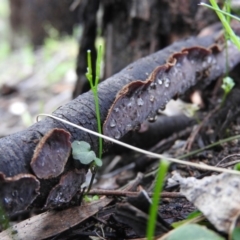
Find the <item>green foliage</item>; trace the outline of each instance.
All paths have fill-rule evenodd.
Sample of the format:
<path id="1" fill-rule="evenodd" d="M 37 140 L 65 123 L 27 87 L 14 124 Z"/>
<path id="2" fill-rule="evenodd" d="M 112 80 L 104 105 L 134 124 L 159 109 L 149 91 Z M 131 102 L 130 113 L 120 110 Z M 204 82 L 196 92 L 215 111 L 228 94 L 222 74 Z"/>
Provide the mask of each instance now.
<path id="1" fill-rule="evenodd" d="M 227 96 L 231 91 L 235 84 L 233 79 L 230 77 L 228 76 L 224 78 L 221 87 L 224 91 L 224 95 L 222 99 L 222 105 L 225 101 Z"/>
<path id="2" fill-rule="evenodd" d="M 5 230 L 5 229 L 9 228 L 10 224 L 9 226 L 9 221 L 8 217 L 7 217 L 5 212 L 2 206 L 0 204 L 0 230 L 1 228 Z"/>
<path id="3" fill-rule="evenodd" d="M 182 239 L 187 240 L 224 240 L 224 238 L 222 237 L 210 230 L 205 227 L 195 224 L 185 224 L 187 225 L 182 225 L 182 226 L 170 232 L 164 240 L 178 240 Z"/>
<path id="4" fill-rule="evenodd" d="M 223 80 L 223 84 L 221 86 L 224 91 L 225 95 L 228 95 L 234 86 L 235 84 L 233 79 L 229 77 L 225 77 Z"/>
<path id="5" fill-rule="evenodd" d="M 75 160 L 79 160 L 82 164 L 89 164 L 93 162 L 96 166 L 100 167 L 102 166 L 102 162 L 101 159 L 97 158 L 95 153 L 92 151 L 90 146 L 89 143 L 88 143 L 84 141 L 74 141 L 72 144 L 72 153 L 73 157 Z"/>
<path id="6" fill-rule="evenodd" d="M 205 6 L 214 10 L 218 16 L 225 30 L 232 42 L 236 45 L 239 50 L 240 48 L 240 42 L 239 37 L 235 34 L 230 25 L 228 20 L 230 19 L 225 17 L 226 15 L 231 17 L 233 18 L 237 18 L 231 14 L 226 12 L 227 11 L 222 11 L 219 7 L 216 2 L 216 0 L 210 0 L 210 2 L 212 6 L 209 5 L 204 3 L 201 3 L 201 5 Z"/>
<path id="7" fill-rule="evenodd" d="M 93 83 L 92 63 L 91 56 L 91 52 L 89 49 L 87 52 L 87 57 L 88 67 L 87 71 L 86 76 L 90 84 L 91 89 L 93 92 L 94 97 L 96 114 L 97 118 L 98 131 L 101 135 L 102 131 L 101 122 L 99 105 L 98 96 L 98 90 L 97 90 L 99 82 L 100 76 L 101 65 L 102 57 L 102 49 L 100 45 L 98 48 L 96 64 L 96 73 L 95 80 Z M 99 158 L 103 157 L 102 156 L 102 147 L 103 143 L 102 142 L 102 138 L 99 137 Z"/>
<path id="8" fill-rule="evenodd" d="M 91 197 L 87 195 L 85 195 L 83 199 L 84 199 L 85 202 L 91 202 L 99 200 L 99 196 L 97 195 L 95 195 Z"/>
<path id="9" fill-rule="evenodd" d="M 173 228 L 177 228 L 183 225 L 184 224 L 188 223 L 197 218 L 203 215 L 202 214 L 199 210 L 196 210 L 189 214 L 185 220 L 175 222 L 171 224 Z"/>
<path id="10" fill-rule="evenodd" d="M 239 240 L 240 238 L 240 227 L 236 227 L 236 229 L 235 227 L 232 233 L 232 240 Z"/>
<path id="11" fill-rule="evenodd" d="M 202 215 L 202 213 L 198 210 L 191 212 L 187 217 L 186 219 L 191 220 L 189 219 L 193 219 Z"/>
<path id="12" fill-rule="evenodd" d="M 154 235 L 156 223 L 157 216 L 158 210 L 158 206 L 160 199 L 160 194 L 162 191 L 164 183 L 165 176 L 168 170 L 169 164 L 170 163 L 166 160 L 162 159 L 160 162 L 156 179 L 156 182 L 153 195 L 152 202 L 150 209 L 148 222 L 147 229 L 147 238 L 148 240 L 152 240 Z"/>
<path id="13" fill-rule="evenodd" d="M 238 163 L 234 165 L 234 170 L 240 171 L 240 163 Z"/>

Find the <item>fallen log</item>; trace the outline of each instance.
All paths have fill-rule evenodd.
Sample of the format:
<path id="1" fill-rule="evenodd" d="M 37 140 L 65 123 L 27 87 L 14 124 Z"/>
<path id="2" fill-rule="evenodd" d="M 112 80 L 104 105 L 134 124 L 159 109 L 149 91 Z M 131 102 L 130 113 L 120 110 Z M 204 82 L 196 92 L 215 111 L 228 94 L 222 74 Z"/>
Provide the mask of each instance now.
<path id="1" fill-rule="evenodd" d="M 225 43 L 222 36 L 218 34 L 199 38 L 193 38 L 175 43 L 164 49 L 139 60 L 129 65 L 123 70 L 102 82 L 98 87 L 100 113 L 102 122 L 107 119 L 104 125 L 104 133 L 118 139 L 125 135 L 128 131 L 133 129 L 150 115 L 159 109 L 164 107 L 167 102 L 178 94 L 182 94 L 190 88 L 200 82 L 209 83 L 226 72 L 226 60 Z M 85 179 L 86 167 L 76 168 L 70 155 L 70 142 L 76 140 L 87 141 L 95 152 L 98 148 L 98 138 L 55 120 L 51 118 L 46 118 L 23 131 L 0 139 L 0 203 L 9 215 L 27 209 L 30 205 L 40 207 L 55 207 L 67 202 L 72 198 Z M 92 130 L 97 131 L 97 123 L 93 95 L 91 91 L 81 95 L 67 104 L 58 108 L 53 115 Z M 228 52 L 229 70 L 240 62 L 240 52 L 232 43 L 228 41 Z M 27 184 L 33 186 L 31 192 L 21 191 L 21 187 Z M 22 178 L 25 184 L 12 184 Z M 141 104 L 145 99 L 149 99 L 149 105 Z M 58 149 L 65 149 L 67 154 L 59 153 Z M 109 145 L 105 144 L 103 149 L 107 151 Z M 240 33 L 240 29 L 236 29 L 236 33 Z"/>

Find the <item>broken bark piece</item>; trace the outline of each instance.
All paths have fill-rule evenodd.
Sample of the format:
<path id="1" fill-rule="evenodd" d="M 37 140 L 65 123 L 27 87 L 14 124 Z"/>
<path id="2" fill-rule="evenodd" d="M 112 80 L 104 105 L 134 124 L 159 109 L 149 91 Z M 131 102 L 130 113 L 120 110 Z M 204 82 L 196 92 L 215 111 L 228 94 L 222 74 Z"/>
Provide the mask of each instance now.
<path id="1" fill-rule="evenodd" d="M 36 148 L 32 159 L 31 164 L 32 169 L 38 178 L 45 179 L 56 177 L 60 175 L 63 171 L 66 163 L 70 154 L 71 150 L 70 133 L 62 129 L 52 129 L 41 139 Z"/>
<path id="2" fill-rule="evenodd" d="M 85 180 L 86 172 L 84 169 L 80 170 L 75 169 L 74 171 L 69 172 L 65 175 L 61 177 L 59 184 L 54 187 L 49 194 L 49 195 L 46 202 L 45 207 L 50 208 L 48 207 L 52 208 L 60 206 L 65 203 L 68 203 L 73 197 L 81 187 Z"/>
<path id="3" fill-rule="evenodd" d="M 223 46 L 218 45 L 214 45 L 208 48 L 194 47 L 186 48 L 179 52 L 172 54 L 167 61 L 167 63 L 156 68 L 154 70 L 145 81 L 135 81 L 128 84 L 121 89 L 110 109 L 103 127 L 103 131 L 105 135 L 118 139 L 125 135 L 129 131 L 134 129 L 146 119 L 152 120 L 156 117 L 156 110 L 165 108 L 165 105 L 173 98 L 186 92 L 190 87 L 196 85 L 201 79 L 206 84 L 220 76 L 226 72 L 226 58 Z M 228 42 L 228 55 L 229 53 L 228 63 L 231 70 L 240 60 L 240 52 L 232 43 Z"/>
<path id="4" fill-rule="evenodd" d="M 25 210 L 34 200 L 39 194 L 40 183 L 39 182 L 36 177 L 30 174 L 20 174 L 13 177 L 5 177 L 5 175 L 4 174 L 0 172 L 0 206 L 2 206 L 6 212 L 6 213 L 10 215 Z"/>
<path id="5" fill-rule="evenodd" d="M 0 233 L 0 240 L 11 240 L 15 239 L 19 240 L 46 239 L 53 239 L 57 235 L 58 235 L 64 231 L 68 230 L 73 227 L 87 219 L 93 215 L 99 212 L 99 210 L 103 208 L 110 203 L 114 199 L 108 198 L 101 198 L 100 200 L 89 203 L 82 206 L 79 206 L 60 211 L 48 211 L 34 216 L 16 224 L 12 226 L 12 228 L 6 230 Z M 11 234 L 12 230 L 14 234 Z"/>

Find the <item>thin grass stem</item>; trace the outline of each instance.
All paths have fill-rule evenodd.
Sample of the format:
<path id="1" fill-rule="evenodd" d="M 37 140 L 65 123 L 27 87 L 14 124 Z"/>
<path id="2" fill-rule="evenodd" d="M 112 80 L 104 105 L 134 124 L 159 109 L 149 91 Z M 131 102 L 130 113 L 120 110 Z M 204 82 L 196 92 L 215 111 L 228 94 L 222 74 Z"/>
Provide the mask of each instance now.
<path id="1" fill-rule="evenodd" d="M 210 5 L 201 3 L 202 6 L 205 6 L 214 10 L 218 16 L 220 20 L 221 21 L 223 26 L 229 35 L 232 41 L 237 47 L 239 50 L 240 48 L 240 43 L 239 39 L 235 34 L 227 20 L 224 15 L 227 13 L 223 11 L 222 13 L 221 9 L 218 6 L 215 0 L 209 0 L 212 6 L 212 8 Z"/>
<path id="2" fill-rule="evenodd" d="M 156 222 L 158 211 L 158 207 L 160 200 L 161 193 L 164 185 L 164 180 L 169 166 L 169 162 L 163 159 L 162 159 L 159 164 L 157 177 L 156 178 L 156 183 L 154 189 L 152 200 L 152 203 L 150 207 L 148 223 L 147 228 L 147 238 L 148 240 L 152 240 L 155 232 Z"/>

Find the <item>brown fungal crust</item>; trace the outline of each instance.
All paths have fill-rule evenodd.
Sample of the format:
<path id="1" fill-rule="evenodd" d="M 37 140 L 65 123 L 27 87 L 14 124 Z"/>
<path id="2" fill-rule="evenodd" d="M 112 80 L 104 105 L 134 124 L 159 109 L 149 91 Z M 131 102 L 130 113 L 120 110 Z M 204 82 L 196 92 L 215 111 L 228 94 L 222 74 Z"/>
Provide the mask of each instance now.
<path id="1" fill-rule="evenodd" d="M 13 177 L 5 177 L 5 175 L 4 174 L 0 172 L 0 204 L 9 215 L 25 210 L 35 199 L 39 194 L 40 183 L 39 182 L 36 177 L 30 174 L 19 174 Z"/>
<path id="2" fill-rule="evenodd" d="M 119 92 L 109 111 L 103 127 L 103 131 L 105 135 L 118 139 L 125 135 L 129 131 L 135 128 L 146 119 L 152 120 L 155 119 L 156 111 L 165 107 L 166 104 L 173 98 L 184 93 L 192 86 L 196 85 L 198 81 L 203 80 L 205 84 L 209 83 L 226 72 L 226 59 L 223 45 L 213 45 L 207 48 L 196 46 L 182 49 L 182 51 L 172 54 L 168 59 L 166 64 L 156 67 L 145 81 L 138 80 L 130 83 L 123 87 Z M 232 43 L 228 42 L 228 59 L 229 69 L 231 69 L 240 61 L 240 52 Z"/>
<path id="3" fill-rule="evenodd" d="M 45 207 L 50 208 L 56 207 L 60 206 L 65 203 L 68 203 L 73 197 L 80 189 L 85 180 L 86 172 L 84 169 L 79 170 L 75 169 L 75 170 L 69 172 L 63 176 L 62 176 L 60 181 L 50 192 L 46 202 Z"/>
<path id="4" fill-rule="evenodd" d="M 32 159 L 30 164 L 32 169 L 37 177 L 41 179 L 47 179 L 56 177 L 60 175 L 63 171 L 66 163 L 70 154 L 71 150 L 70 133 L 62 129 L 55 128 L 51 130 L 41 139 L 36 148 Z"/>

